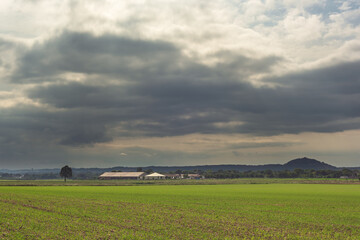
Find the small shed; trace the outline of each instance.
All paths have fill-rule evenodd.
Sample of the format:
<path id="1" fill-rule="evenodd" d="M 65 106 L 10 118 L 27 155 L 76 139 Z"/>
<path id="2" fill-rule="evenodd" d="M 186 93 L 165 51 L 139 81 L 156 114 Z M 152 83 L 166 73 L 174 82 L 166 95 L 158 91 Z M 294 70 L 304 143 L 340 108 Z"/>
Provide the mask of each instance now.
<path id="1" fill-rule="evenodd" d="M 145 177 L 146 180 L 150 180 L 161 179 L 165 179 L 166 176 L 165 175 L 154 172 L 154 173 L 147 175 Z"/>
<path id="2" fill-rule="evenodd" d="M 105 172 L 99 176 L 99 179 L 103 180 L 107 180 L 124 179 L 130 179 L 137 180 L 144 179 L 144 176 L 147 174 L 144 172 Z"/>

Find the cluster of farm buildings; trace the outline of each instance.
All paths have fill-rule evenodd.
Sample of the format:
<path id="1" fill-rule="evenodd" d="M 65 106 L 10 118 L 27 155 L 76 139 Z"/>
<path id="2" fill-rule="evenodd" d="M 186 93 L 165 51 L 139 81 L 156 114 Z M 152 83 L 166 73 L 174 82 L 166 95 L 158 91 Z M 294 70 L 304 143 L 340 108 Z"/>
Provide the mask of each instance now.
<path id="1" fill-rule="evenodd" d="M 139 180 L 150 180 L 171 179 L 202 179 L 205 177 L 204 176 L 197 174 L 162 174 L 154 172 L 149 174 L 144 172 L 105 172 L 99 176 L 99 179 L 104 180 L 128 179 Z"/>

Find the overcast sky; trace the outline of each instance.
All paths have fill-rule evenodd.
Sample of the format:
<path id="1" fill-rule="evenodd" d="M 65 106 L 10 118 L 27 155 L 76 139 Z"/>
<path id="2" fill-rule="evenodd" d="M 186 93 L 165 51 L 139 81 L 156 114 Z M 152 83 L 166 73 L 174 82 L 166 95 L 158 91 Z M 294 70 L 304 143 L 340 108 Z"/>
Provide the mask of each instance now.
<path id="1" fill-rule="evenodd" d="M 151 0 L 147 1 L 89 0 L 0 0 L 0 169 L 61 167 L 66 164 L 75 167 L 224 164 L 251 164 L 284 163 L 294 158 L 307 156 L 338 166 L 360 166 L 360 4 L 358 0 L 341 1 L 331 0 L 253 0 L 247 1 L 225 0 Z"/>

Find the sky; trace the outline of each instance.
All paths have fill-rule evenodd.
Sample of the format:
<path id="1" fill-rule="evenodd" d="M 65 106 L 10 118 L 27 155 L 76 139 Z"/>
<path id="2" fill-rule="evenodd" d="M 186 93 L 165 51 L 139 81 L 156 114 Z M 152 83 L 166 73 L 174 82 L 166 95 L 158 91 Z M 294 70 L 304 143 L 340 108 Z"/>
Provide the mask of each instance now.
<path id="1" fill-rule="evenodd" d="M 299 157 L 310 157 L 337 166 L 360 166 L 360 3 L 356 0 L 341 1 L 331 0 L 251 0 L 247 1 L 227 0 L 148 0 L 62 0 L 0 0 L 0 169 L 49 168 L 67 165 L 74 167 L 142 166 L 159 165 L 171 166 L 213 164 L 254 164 L 283 163 Z"/>

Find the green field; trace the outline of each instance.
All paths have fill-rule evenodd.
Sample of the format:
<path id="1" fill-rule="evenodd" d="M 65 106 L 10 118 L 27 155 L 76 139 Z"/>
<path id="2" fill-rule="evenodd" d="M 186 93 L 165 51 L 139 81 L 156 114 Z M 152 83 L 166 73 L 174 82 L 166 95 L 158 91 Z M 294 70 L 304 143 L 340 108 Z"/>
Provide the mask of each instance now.
<path id="1" fill-rule="evenodd" d="M 220 185 L 152 185 L 130 186 L 0 186 L 0 238 L 7 239 L 360 239 L 360 185 L 328 184 L 240 184 Z"/>
<path id="2" fill-rule="evenodd" d="M 230 184 L 292 184 L 359 184 L 360 186 L 360 182 L 358 179 L 354 179 L 314 178 L 310 179 L 300 178 L 236 178 L 232 179 L 209 179 L 193 180 L 189 179 L 173 180 L 101 180 L 69 180 L 65 183 L 62 179 L 46 180 L 0 180 L 0 186 L 72 186 L 125 186 L 148 185 L 207 185 Z"/>

